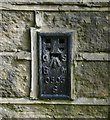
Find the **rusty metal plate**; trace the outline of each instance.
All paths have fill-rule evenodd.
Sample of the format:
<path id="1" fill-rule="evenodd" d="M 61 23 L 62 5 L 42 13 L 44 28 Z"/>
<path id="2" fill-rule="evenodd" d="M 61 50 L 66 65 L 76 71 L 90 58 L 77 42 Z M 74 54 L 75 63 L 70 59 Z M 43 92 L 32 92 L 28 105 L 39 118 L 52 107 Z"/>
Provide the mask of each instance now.
<path id="1" fill-rule="evenodd" d="M 71 33 L 39 33 L 38 36 L 39 37 L 38 44 L 38 52 L 39 58 L 38 56 L 39 70 L 39 98 L 57 99 L 68 99 L 70 98 L 71 84 L 71 57 L 72 41 L 72 37 Z"/>

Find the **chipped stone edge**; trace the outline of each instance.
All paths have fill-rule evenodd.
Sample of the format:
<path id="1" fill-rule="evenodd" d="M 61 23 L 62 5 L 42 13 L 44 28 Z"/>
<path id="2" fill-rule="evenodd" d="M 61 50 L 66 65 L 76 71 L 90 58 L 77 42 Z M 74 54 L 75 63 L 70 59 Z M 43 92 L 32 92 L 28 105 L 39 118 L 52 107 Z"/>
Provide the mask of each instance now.
<path id="1" fill-rule="evenodd" d="M 105 106 L 110 106 L 110 101 L 109 103 L 110 99 L 110 98 L 103 99 L 93 98 L 85 98 L 81 97 L 83 98 L 77 98 L 73 101 L 69 100 L 71 101 L 67 100 L 44 100 L 46 101 L 42 100 L 38 100 L 34 99 L 33 101 L 33 99 L 23 98 L 0 98 L 0 104 L 17 104 L 28 105 L 43 104 L 48 104 L 46 105 L 55 104 L 59 105 L 57 104 L 62 105 L 98 105 L 102 106 L 100 105 Z"/>

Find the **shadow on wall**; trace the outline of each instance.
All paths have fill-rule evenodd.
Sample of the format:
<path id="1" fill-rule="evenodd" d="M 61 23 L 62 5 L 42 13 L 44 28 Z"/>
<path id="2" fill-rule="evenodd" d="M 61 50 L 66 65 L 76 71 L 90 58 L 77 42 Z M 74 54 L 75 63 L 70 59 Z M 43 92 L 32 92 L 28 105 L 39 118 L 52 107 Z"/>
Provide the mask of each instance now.
<path id="1" fill-rule="evenodd" d="M 109 65 L 108 65 L 108 74 L 110 79 L 110 62 L 108 63 Z M 109 108 L 108 108 L 108 120 L 110 120 L 110 105 L 109 105 Z M 109 82 L 109 97 L 110 97 L 110 82 Z M 110 58 L 109 58 L 110 59 Z M 110 104 L 110 103 L 109 103 Z"/>
<path id="2" fill-rule="evenodd" d="M 110 61 L 108 63 L 108 75 L 109 77 L 108 78 L 110 78 Z M 108 113 L 108 120 L 110 120 L 110 106 L 109 104 Z M 109 36 L 110 36 L 108 32 L 108 41 L 109 50 L 110 50 L 110 46 L 109 43 L 110 45 L 109 41 L 110 43 L 109 39 L 110 37 Z M 108 91 L 109 89 L 108 93 L 109 91 L 109 98 L 110 96 L 110 83 L 110 79 L 109 79 L 109 83 L 108 88 L 109 86 Z M 109 61 L 110 60 L 110 56 L 109 54 L 108 57 Z"/>

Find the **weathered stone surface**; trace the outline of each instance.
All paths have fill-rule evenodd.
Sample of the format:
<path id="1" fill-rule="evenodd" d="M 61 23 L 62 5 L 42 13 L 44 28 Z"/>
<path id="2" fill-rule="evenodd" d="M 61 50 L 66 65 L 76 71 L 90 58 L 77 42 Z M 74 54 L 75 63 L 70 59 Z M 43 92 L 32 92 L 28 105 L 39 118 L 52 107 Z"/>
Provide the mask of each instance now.
<path id="1" fill-rule="evenodd" d="M 1 29 L 2 33 L 0 35 L 1 35 L 0 38 L 0 51 L 13 51 L 26 50 L 30 51 L 30 40 L 29 29 L 32 25 L 33 27 L 34 21 L 34 14 L 32 12 L 12 11 L 2 11 L 1 14 L 2 14 L 1 17 L 2 15 Z"/>
<path id="2" fill-rule="evenodd" d="M 107 119 L 108 115 L 108 111 L 109 107 L 101 106 L 79 106 L 75 105 L 77 106 L 70 105 L 72 106 L 64 105 L 36 105 L 38 106 L 34 105 L 18 105 L 6 104 L 5 106 L 5 103 L 2 107 L 2 117 L 5 118 L 40 118 L 38 117 L 43 118 L 72 118 L 76 117 L 77 118 L 81 117 L 82 118 L 88 118 L 92 117 L 94 118 L 98 117 L 101 118 L 106 117 Z"/>
<path id="3" fill-rule="evenodd" d="M 79 4 L 82 3 L 80 4 L 87 3 L 95 3 L 93 4 L 97 3 L 101 3 L 100 4 L 109 2 L 109 0 L 16 0 L 18 1 L 14 0 L 4 0 L 0 1 L 0 2 L 5 3 L 18 4 L 48 4 L 46 3 L 51 4 L 75 4 L 75 3 Z"/>
<path id="4" fill-rule="evenodd" d="M 47 3 L 40 5 L 40 3 L 36 5 L 30 5 L 26 4 L 28 5 L 22 4 L 24 5 L 18 4 L 17 5 L 11 4 L 5 4 L 7 3 L 0 5 L 0 10 L 5 10 L 14 11 L 12 10 L 17 11 L 51 11 L 49 12 L 53 11 L 57 12 L 62 11 L 66 11 L 64 12 L 68 11 L 75 12 L 73 11 L 78 12 L 76 11 L 80 12 L 84 12 L 86 11 L 91 12 L 89 11 L 93 12 L 96 11 L 94 12 L 98 11 L 101 12 L 105 11 L 108 12 L 110 11 L 109 7 L 110 8 L 109 4 L 107 4 L 101 5 L 96 3 L 94 4 L 95 3 L 91 4 L 87 3 L 88 4 L 79 4 L 81 5 L 74 3 L 76 4 L 70 4 L 72 5 L 66 4 L 62 5 L 62 3 L 60 4 L 55 3 L 54 5 L 48 4 Z"/>
<path id="5" fill-rule="evenodd" d="M 109 30 L 110 22 L 110 12 L 101 12 L 104 11 L 108 11 L 109 3 L 94 3 L 92 2 L 96 0 L 77 0 L 81 3 L 75 3 L 76 0 L 40 0 L 0 0 L 0 9 L 4 8 L 2 9 L 5 11 L 1 11 L 0 18 L 0 30 L 2 31 L 0 34 L 0 97 L 10 98 L 10 96 L 12 100 L 11 104 L 9 101 L 0 103 L 0 118 L 34 118 L 65 118 L 79 117 L 83 118 L 87 117 L 100 118 L 109 116 L 110 108 L 105 98 L 110 97 L 110 68 L 110 62 L 107 62 L 107 52 L 110 52 L 110 28 Z M 30 45 L 31 41 L 29 33 L 29 28 L 35 25 L 34 21 L 35 17 L 33 12 L 36 11 L 36 27 L 43 29 L 47 27 L 48 29 L 55 28 L 68 28 L 71 30 L 77 30 L 77 39 L 76 41 L 77 51 L 81 53 L 83 52 L 82 60 L 75 62 L 74 68 L 73 72 L 74 72 L 73 76 L 75 80 L 75 93 L 77 98 L 73 101 L 64 101 L 65 104 L 56 104 L 59 102 L 48 100 L 35 100 L 25 98 L 29 97 L 30 87 L 31 72 L 30 67 L 31 67 L 30 62 L 25 60 L 31 60 L 30 51 Z M 13 100 L 19 97 L 24 97 L 24 99 L 27 99 L 28 103 L 24 102 L 19 102 Z M 104 52 L 104 55 L 97 54 L 97 52 Z M 101 60 L 103 59 L 103 62 L 97 62 L 94 60 Z M 93 61 L 85 61 L 93 58 Z M 81 101 L 83 104 L 76 104 Z M 103 57 L 106 58 L 106 63 L 103 58 Z M 87 98 L 92 99 L 89 102 Z M 103 103 L 98 104 L 101 100 Z M 46 101 L 50 102 L 47 105 Z M 91 1 L 92 3 L 87 3 Z M 3 1 L 3 6 L 1 3 Z M 93 52 L 89 55 L 87 54 Z M 85 12 L 90 11 L 92 12 Z"/>
<path id="6" fill-rule="evenodd" d="M 46 26 L 50 28 L 58 27 L 63 28 L 67 28 L 76 30 L 78 34 L 77 37 L 77 50 L 83 52 L 99 52 L 104 51 L 109 52 L 110 50 L 110 39 L 109 41 L 110 36 L 110 32 L 109 28 L 110 24 L 110 14 L 107 12 L 89 12 L 91 13 L 85 12 L 51 12 L 44 12 L 42 19 L 44 20 L 44 26 Z"/>
<path id="7" fill-rule="evenodd" d="M 29 96 L 30 82 L 30 62 L 26 61 L 22 61 L 18 60 L 20 61 L 15 60 L 12 56 L 0 56 L 0 96 L 3 97 L 25 97 Z"/>
<path id="8" fill-rule="evenodd" d="M 108 62 L 103 63 L 105 62 L 79 62 L 75 70 L 75 75 L 76 85 L 77 97 L 92 97 L 103 98 L 110 97 L 109 90 L 110 92 L 110 72 L 109 74 L 110 68 L 110 63 Z"/>
<path id="9" fill-rule="evenodd" d="M 45 100 L 41 99 L 43 100 L 39 99 L 35 99 L 31 98 L 30 99 L 24 98 L 0 98 L 0 103 L 3 104 L 21 104 L 32 105 L 36 105 L 34 104 L 39 105 L 43 104 L 48 105 L 86 105 L 84 106 L 89 105 L 97 105 L 101 106 L 102 105 L 106 106 L 110 105 L 110 98 L 105 98 L 107 99 L 103 98 L 99 99 L 101 98 L 91 98 L 79 97 L 81 98 L 76 98 L 73 100 L 57 100 L 57 102 L 54 98 L 54 100 L 47 100 L 43 99 Z"/>
<path id="10" fill-rule="evenodd" d="M 108 53 L 103 53 L 105 52 L 101 53 L 103 52 L 97 53 L 91 53 L 85 52 L 83 53 L 76 53 L 76 57 L 75 55 L 74 60 L 79 60 L 92 61 L 106 61 L 104 62 L 109 61 L 110 61 L 110 54 Z"/>

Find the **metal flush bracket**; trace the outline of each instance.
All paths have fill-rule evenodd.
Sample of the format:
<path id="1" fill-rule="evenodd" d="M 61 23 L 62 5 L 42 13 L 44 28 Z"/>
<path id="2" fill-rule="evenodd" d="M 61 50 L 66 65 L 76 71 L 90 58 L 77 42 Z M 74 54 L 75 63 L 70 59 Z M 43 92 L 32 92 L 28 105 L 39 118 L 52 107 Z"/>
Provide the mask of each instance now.
<path id="1" fill-rule="evenodd" d="M 31 97 L 43 99 L 45 98 L 48 99 L 72 99 L 73 97 L 73 74 L 72 63 L 73 57 L 72 53 L 73 49 L 72 50 L 73 38 L 73 32 L 69 31 L 52 31 L 52 29 L 50 33 L 50 31 L 45 32 L 41 31 L 38 32 L 35 28 L 31 28 L 31 43 L 32 61 L 32 74 L 31 93 Z"/>

